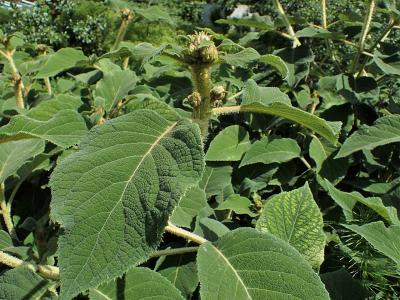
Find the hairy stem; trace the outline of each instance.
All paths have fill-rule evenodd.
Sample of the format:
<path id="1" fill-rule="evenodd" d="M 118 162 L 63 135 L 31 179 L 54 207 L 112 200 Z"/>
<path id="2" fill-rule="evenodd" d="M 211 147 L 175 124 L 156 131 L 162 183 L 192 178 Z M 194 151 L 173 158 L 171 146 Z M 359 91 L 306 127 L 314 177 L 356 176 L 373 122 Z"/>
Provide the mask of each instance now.
<path id="1" fill-rule="evenodd" d="M 322 18 L 322 26 L 325 30 L 327 27 L 327 0 L 321 0 L 321 4 Z"/>
<path id="2" fill-rule="evenodd" d="M 6 201 L 4 193 L 4 183 L 2 183 L 0 187 L 0 198 L 1 196 L 0 203 L 0 208 L 2 212 L 4 223 L 6 226 L 8 232 L 12 235 L 14 234 L 14 226 L 12 221 L 11 212 L 11 205 L 9 205 Z"/>
<path id="3" fill-rule="evenodd" d="M 45 77 L 44 80 L 45 85 L 48 93 L 51 97 L 52 94 L 52 89 L 49 77 Z"/>
<path id="4" fill-rule="evenodd" d="M 199 93 L 201 100 L 200 105 L 195 106 L 193 107 L 192 118 L 199 126 L 203 137 L 206 137 L 208 133 L 208 122 L 210 117 L 211 105 L 210 95 L 211 85 L 211 64 L 194 64 L 190 66 L 192 75 L 192 80 L 194 87 L 193 92 Z"/>
<path id="5" fill-rule="evenodd" d="M 184 229 L 180 228 L 176 226 L 170 222 L 167 223 L 169 224 L 165 227 L 165 231 L 177 236 L 181 237 L 196 243 L 198 244 L 202 244 L 207 242 L 207 240 L 202 237 Z"/>
<path id="6" fill-rule="evenodd" d="M 375 0 L 370 0 L 368 7 L 367 13 L 365 16 L 361 34 L 358 47 L 358 52 L 353 62 L 351 73 L 355 73 L 361 55 L 365 48 L 365 44 L 366 38 L 369 32 L 375 7 Z"/>
<path id="7" fill-rule="evenodd" d="M 288 18 L 279 0 L 274 0 L 274 4 L 280 16 L 284 22 L 287 29 L 289 35 L 293 41 L 293 48 L 295 48 L 301 45 L 301 43 L 297 37 L 296 36 L 293 27 L 292 27 Z"/>
<path id="8" fill-rule="evenodd" d="M 161 250 L 156 251 L 151 254 L 150 257 L 154 257 L 167 256 L 177 255 L 195 252 L 197 251 L 199 247 L 184 247 L 180 248 L 177 248 Z"/>
<path id="9" fill-rule="evenodd" d="M 48 279 L 57 280 L 59 279 L 59 268 L 53 266 L 47 265 L 38 265 L 31 263 L 26 262 L 20 259 L 10 255 L 2 251 L 0 251 L 0 263 L 1 263 L 8 266 L 12 268 L 15 268 L 23 265 L 29 267 L 43 277 Z"/>
<path id="10" fill-rule="evenodd" d="M 123 60 L 123 64 L 122 66 L 123 70 L 127 70 L 129 65 L 129 59 L 130 59 L 129 57 L 125 57 Z"/>

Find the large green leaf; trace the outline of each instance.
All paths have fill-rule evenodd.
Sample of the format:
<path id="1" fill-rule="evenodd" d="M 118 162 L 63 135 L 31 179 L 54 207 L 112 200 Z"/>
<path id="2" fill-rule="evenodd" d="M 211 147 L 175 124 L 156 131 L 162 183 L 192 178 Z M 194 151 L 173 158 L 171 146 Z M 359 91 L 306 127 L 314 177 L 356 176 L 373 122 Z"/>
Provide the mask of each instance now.
<path id="1" fill-rule="evenodd" d="M 225 234 L 213 244 L 209 242 L 202 244 L 198 252 L 198 269 L 200 281 L 200 295 L 203 300 L 226 299 L 238 300 L 249 299 L 259 300 L 270 299 L 329 299 L 328 294 L 318 276 L 300 254 L 292 247 L 282 240 L 268 233 L 262 233 L 250 228 L 241 228 Z"/>
<path id="2" fill-rule="evenodd" d="M 71 68 L 75 66 L 78 62 L 87 60 L 87 58 L 82 51 L 72 48 L 63 48 L 54 53 L 55 54 L 50 54 L 48 60 L 40 70 L 36 76 L 38 78 L 52 77 L 63 71 Z"/>
<path id="3" fill-rule="evenodd" d="M 258 215 L 258 214 L 251 210 L 251 208 L 253 204 L 248 198 L 241 196 L 237 194 L 234 194 L 230 196 L 215 209 L 216 210 L 233 210 L 235 213 L 240 214 L 246 214 L 252 217 L 254 217 Z"/>
<path id="4" fill-rule="evenodd" d="M 316 268 L 320 266 L 324 259 L 325 235 L 323 229 L 323 222 L 322 215 L 315 201 L 307 183 L 301 188 L 293 190 L 289 192 L 283 192 L 273 197 L 266 202 L 262 213 L 256 224 L 257 229 L 263 232 L 269 232 L 284 240 L 297 249 L 312 266 Z"/>
<path id="5" fill-rule="evenodd" d="M 179 201 L 176 206 L 171 217 L 171 222 L 178 226 L 183 227 L 190 228 L 193 222 L 199 211 L 203 208 L 207 206 L 207 202 L 206 195 L 205 191 L 196 186 L 195 186 L 188 189 Z"/>
<path id="6" fill-rule="evenodd" d="M 211 161 L 236 161 L 240 160 L 243 154 L 247 151 L 250 146 L 249 134 L 247 132 L 243 127 L 237 125 L 233 125 L 226 128 L 219 133 L 212 141 L 207 152 L 206 156 L 206 160 Z"/>
<path id="7" fill-rule="evenodd" d="M 129 94 L 127 93 L 134 88 L 137 81 L 138 80 L 134 72 L 129 70 L 116 70 L 106 74 L 96 85 L 96 88 L 94 92 L 94 97 L 102 99 L 104 102 L 104 109 L 108 112 L 116 105 L 118 101 L 122 99 Z"/>
<path id="8" fill-rule="evenodd" d="M 79 142 L 82 137 L 87 132 L 87 128 L 84 119 L 77 111 L 82 104 L 80 98 L 74 96 L 61 94 L 52 99 L 40 102 L 39 104 L 31 109 L 24 115 L 17 115 L 11 118 L 10 123 L 0 128 L 0 143 L 11 140 L 15 140 L 35 138 L 39 138 L 53 143 L 62 147 L 68 147 Z"/>
<path id="9" fill-rule="evenodd" d="M 143 9 L 139 8 L 135 8 L 134 10 L 135 14 L 139 15 L 145 19 L 150 22 L 157 22 L 161 21 L 173 24 L 174 22 L 168 13 L 164 10 L 157 6 L 153 5 Z"/>
<path id="10" fill-rule="evenodd" d="M 385 145 L 391 143 L 400 142 L 400 115 L 388 115 L 377 120 L 373 126 L 363 126 L 349 137 L 343 144 L 340 150 L 336 156 L 336 158 L 344 157 L 361 150 L 371 150 L 379 146 Z"/>
<path id="11" fill-rule="evenodd" d="M 361 226 L 355 225 L 342 225 L 347 228 L 357 233 L 363 237 L 375 248 L 382 253 L 390 258 L 396 263 L 400 273 L 400 225 L 393 225 L 386 228 L 383 222 L 379 221 L 380 222 L 375 222 L 366 224 Z"/>
<path id="12" fill-rule="evenodd" d="M 201 176 L 204 165 L 201 139 L 198 126 L 187 120 L 169 122 L 156 113 L 148 110 L 140 110 L 111 120 L 100 126 L 95 126 L 83 140 L 79 151 L 62 160 L 53 173 L 50 181 L 52 192 L 51 217 L 63 227 L 64 231 L 59 240 L 59 259 L 61 282 L 61 299 L 69 299 L 84 290 L 121 275 L 128 269 L 145 261 L 157 247 L 168 218 L 177 202 L 188 187 L 196 183 Z"/>
<path id="13" fill-rule="evenodd" d="M 231 176 L 233 168 L 227 165 L 220 166 L 216 165 L 211 165 L 207 164 L 201 180 L 199 184 L 200 188 L 206 191 L 207 197 L 219 194 L 227 185 L 231 184 Z"/>
<path id="14" fill-rule="evenodd" d="M 284 79 L 288 76 L 289 70 L 287 64 L 278 56 L 271 54 L 267 54 L 260 57 L 259 61 L 264 63 L 270 65 L 278 71 Z"/>
<path id="15" fill-rule="evenodd" d="M 183 300 L 183 298 L 179 291 L 165 278 L 158 273 L 146 268 L 134 268 L 129 271 L 121 278 L 102 285 L 95 289 L 90 289 L 90 300 L 114 300 L 127 299 L 125 300 L 133 299 L 137 300 L 144 299 L 177 300 Z"/>
<path id="16" fill-rule="evenodd" d="M 287 94 L 283 93 L 279 88 L 273 87 L 262 87 L 258 86 L 254 80 L 251 79 L 247 81 L 245 86 L 243 90 L 242 104 L 248 104 L 256 102 L 266 105 L 272 104 L 276 102 L 280 102 L 291 106 L 291 101 Z"/>
<path id="17" fill-rule="evenodd" d="M 356 192 L 347 193 L 339 190 L 334 187 L 329 181 L 325 180 L 325 184 L 329 193 L 332 198 L 342 209 L 347 221 L 353 221 L 353 209 L 356 203 L 358 202 L 368 207 L 374 211 L 383 218 L 391 224 L 400 225 L 400 221 L 398 217 L 397 210 L 395 207 L 389 206 L 385 206 L 382 201 L 380 197 L 363 197 L 360 193 Z"/>
<path id="18" fill-rule="evenodd" d="M 267 164 L 274 163 L 279 163 L 286 162 L 292 159 L 300 156 L 301 150 L 296 141 L 292 139 L 285 138 L 273 139 L 268 138 L 264 138 L 251 145 L 250 149 L 246 153 L 241 162 L 240 167 L 252 164 L 259 163 Z"/>
<path id="19" fill-rule="evenodd" d="M 56 145 L 67 148 L 79 142 L 82 137 L 87 133 L 87 128 L 84 120 L 80 114 L 72 110 L 64 110 L 57 113 L 49 119 L 44 121 L 31 118 L 29 115 L 17 115 L 11 118 L 9 124 L 0 128 L 0 143 L 24 139 L 39 138 L 51 142 Z"/>
<path id="20" fill-rule="evenodd" d="M 256 60 L 260 58 L 260 55 L 255 49 L 251 48 L 246 48 L 236 53 L 230 53 L 221 55 L 220 57 L 224 63 L 237 67 L 245 67 L 251 62 Z"/>
<path id="21" fill-rule="evenodd" d="M 291 121 L 299 124 L 317 133 L 328 140 L 330 143 L 336 144 L 339 131 L 337 130 L 339 123 L 329 123 L 325 120 L 318 117 L 313 114 L 307 112 L 292 106 L 283 95 L 275 89 L 273 93 L 269 93 L 259 87 L 251 80 L 249 80 L 246 85 L 243 96 L 242 103 L 240 107 L 240 111 L 245 112 L 268 114 L 285 118 Z M 222 111 L 229 108 L 221 108 Z"/>
<path id="22" fill-rule="evenodd" d="M 315 161 L 316 165 L 316 172 L 318 183 L 323 186 L 324 184 L 324 178 L 329 180 L 332 183 L 336 185 L 346 176 L 349 164 L 348 158 L 336 159 L 333 158 L 336 147 L 329 147 L 318 138 L 314 135 L 309 147 L 309 154 L 311 158 Z"/>
<path id="23" fill-rule="evenodd" d="M 9 270 L 1 274 L 0 279 L 0 299 L 8 300 L 27 299 L 37 300 L 42 299 L 49 299 L 50 294 L 47 289 L 55 285 L 51 282 L 42 278 L 34 272 L 28 267 L 19 267 L 14 269 Z"/>
<path id="24" fill-rule="evenodd" d="M 5 143 L 0 144 L 0 183 L 3 183 L 8 177 L 12 175 L 31 158 L 43 152 L 44 150 L 44 142 L 40 140 L 32 139 L 27 140 L 13 141 Z"/>

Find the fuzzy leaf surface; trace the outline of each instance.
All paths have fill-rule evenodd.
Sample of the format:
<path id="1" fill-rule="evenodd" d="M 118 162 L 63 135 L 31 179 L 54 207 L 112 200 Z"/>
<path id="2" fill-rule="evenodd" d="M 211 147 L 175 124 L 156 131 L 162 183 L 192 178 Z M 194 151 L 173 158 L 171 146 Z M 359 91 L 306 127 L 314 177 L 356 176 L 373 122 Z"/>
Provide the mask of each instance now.
<path id="1" fill-rule="evenodd" d="M 233 125 L 226 128 L 219 133 L 212 141 L 206 155 L 206 161 L 236 161 L 240 160 L 243 154 L 247 151 L 250 146 L 249 134 L 247 132 L 243 127 L 237 125 Z"/>
<path id="2" fill-rule="evenodd" d="M 0 183 L 3 183 L 8 177 L 12 175 L 31 158 L 43 152 L 44 150 L 44 142 L 40 140 L 34 139 L 26 139 L 28 140 L 12 141 L 5 143 L 0 144 Z"/>
<path id="3" fill-rule="evenodd" d="M 156 113 L 148 110 L 141 110 L 111 120 L 100 126 L 94 127 L 83 140 L 79 151 L 62 160 L 53 173 L 50 181 L 53 198 L 51 208 L 51 218 L 62 225 L 64 231 L 59 240 L 59 259 L 61 282 L 61 299 L 69 299 L 79 293 L 123 274 L 128 269 L 145 261 L 160 243 L 161 236 L 170 214 L 186 189 L 198 181 L 204 168 L 204 161 L 200 133 L 197 126 L 186 120 L 169 122 Z"/>
<path id="4" fill-rule="evenodd" d="M 36 300 L 43 299 L 50 299 L 45 296 L 49 296 L 48 289 L 53 284 L 49 281 L 44 279 L 38 275 L 30 269 L 26 267 L 17 267 L 19 268 L 12 269 L 5 272 L 0 276 L 0 299 L 32 299 Z"/>
<path id="5" fill-rule="evenodd" d="M 71 68 L 77 64 L 78 62 L 86 60 L 87 58 L 82 51 L 77 49 L 71 48 L 62 48 L 55 53 L 50 55 L 47 61 L 44 65 L 40 70 L 36 76 L 38 78 L 52 77 L 63 71 Z"/>
<path id="6" fill-rule="evenodd" d="M 373 126 L 368 126 L 364 125 L 347 139 L 346 139 L 336 157 L 339 158 L 347 156 L 355 152 L 362 150 L 371 150 L 379 146 L 386 145 L 386 144 L 400 142 L 400 115 L 388 115 L 377 120 Z"/>
<path id="7" fill-rule="evenodd" d="M 126 273 L 123 277 L 102 285 L 95 289 L 90 289 L 90 300 L 104 300 L 133 299 L 137 300 L 146 299 L 175 300 L 183 300 L 182 296 L 178 290 L 168 280 L 158 273 L 147 268 L 143 268 L 134 268 Z"/>
<path id="8" fill-rule="evenodd" d="M 279 163 L 286 162 L 292 159 L 300 156 L 301 149 L 300 148 L 295 140 L 286 138 L 274 139 L 264 138 L 251 145 L 250 149 L 246 153 L 240 165 L 240 167 L 252 164 L 259 163 L 268 164 L 275 163 Z"/>
<path id="9" fill-rule="evenodd" d="M 0 143 L 11 141 L 26 139 L 39 138 L 51 142 L 56 145 L 66 148 L 79 142 L 82 137 L 87 133 L 87 128 L 84 120 L 80 114 L 72 110 L 64 110 L 57 113 L 49 119 L 45 121 L 37 120 L 25 115 L 17 115 L 11 118 L 10 123 L 0 128 Z"/>
<path id="10" fill-rule="evenodd" d="M 230 299 L 235 300 L 252 299 L 256 300 L 271 299 L 329 299 L 328 294 L 318 276 L 300 254 L 292 247 L 282 240 L 268 233 L 262 233 L 250 228 L 240 228 L 226 234 L 214 243 L 208 242 L 201 245 L 198 254 L 198 268 L 201 287 L 200 292 L 202 300 L 221 299 Z"/>
<path id="11" fill-rule="evenodd" d="M 257 222 L 256 227 L 262 232 L 269 232 L 278 237 L 286 241 L 300 252 L 304 257 L 313 267 L 318 268 L 324 260 L 325 235 L 323 229 L 323 222 L 322 215 L 314 199 L 308 184 L 302 187 L 288 192 L 283 192 L 273 197 L 267 201 L 260 217 Z"/>

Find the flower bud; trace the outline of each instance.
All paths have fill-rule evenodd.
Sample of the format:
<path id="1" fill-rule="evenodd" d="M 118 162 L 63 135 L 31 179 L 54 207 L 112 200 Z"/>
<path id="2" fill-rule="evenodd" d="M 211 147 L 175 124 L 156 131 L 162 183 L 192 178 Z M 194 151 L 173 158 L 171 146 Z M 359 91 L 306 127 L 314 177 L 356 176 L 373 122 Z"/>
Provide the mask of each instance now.
<path id="1" fill-rule="evenodd" d="M 212 64 L 218 60 L 218 51 L 215 45 L 211 40 L 211 37 L 207 33 L 203 32 L 199 32 L 189 36 L 189 44 L 187 49 L 185 53 L 185 61 L 190 64 Z"/>

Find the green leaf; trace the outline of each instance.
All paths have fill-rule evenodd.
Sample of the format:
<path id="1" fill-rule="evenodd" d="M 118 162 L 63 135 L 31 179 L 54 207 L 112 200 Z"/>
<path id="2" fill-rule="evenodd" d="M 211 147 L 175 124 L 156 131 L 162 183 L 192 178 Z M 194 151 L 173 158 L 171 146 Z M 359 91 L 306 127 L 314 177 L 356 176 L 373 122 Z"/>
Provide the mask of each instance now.
<path id="1" fill-rule="evenodd" d="M 400 66 L 398 62 L 399 61 L 392 62 L 385 62 L 385 60 L 381 57 L 386 57 L 380 53 L 378 52 L 380 51 L 374 51 L 374 55 L 373 60 L 378 67 L 386 74 L 391 75 L 400 75 Z M 395 55 L 396 59 L 397 57 L 397 52 Z M 390 56 L 389 58 L 389 61 L 391 60 Z"/>
<path id="2" fill-rule="evenodd" d="M 260 55 L 255 49 L 251 48 L 246 48 L 236 53 L 229 53 L 220 55 L 220 60 L 221 58 L 223 62 L 232 66 L 239 67 L 245 67 L 251 62 L 256 60 L 260 58 Z"/>
<path id="3" fill-rule="evenodd" d="M 36 78 L 40 78 L 51 77 L 56 75 L 61 72 L 69 69 L 75 66 L 78 62 L 87 60 L 87 58 L 82 51 L 72 48 L 62 48 L 53 54 L 49 55 L 49 57 L 47 61 L 44 65 L 40 70 L 36 76 Z"/>
<path id="4" fill-rule="evenodd" d="M 178 226 L 190 228 L 193 222 L 199 211 L 203 208 L 207 206 L 207 201 L 205 191 L 197 187 L 190 187 L 186 192 L 179 201 L 172 214 L 171 218 L 171 222 Z"/>
<path id="5" fill-rule="evenodd" d="M 278 138 L 274 139 L 265 137 L 251 145 L 250 149 L 246 153 L 241 162 L 240 167 L 252 164 L 259 163 L 268 164 L 275 163 L 279 163 L 286 162 L 300 156 L 301 150 L 296 141 L 292 139 L 284 138 Z"/>
<path id="6" fill-rule="evenodd" d="M 347 299 L 358 300 L 362 300 L 369 299 L 371 293 L 363 286 L 361 282 L 356 280 L 343 268 L 336 271 L 322 274 L 321 278 L 325 286 L 329 293 L 331 300 L 340 300 Z"/>
<path id="7" fill-rule="evenodd" d="M 171 122 L 164 119 L 156 113 L 148 110 L 140 110 L 111 120 L 100 126 L 95 126 L 83 140 L 79 151 L 63 159 L 53 172 L 50 182 L 52 192 L 51 217 L 65 228 L 59 240 L 59 259 L 61 282 L 61 299 L 68 299 L 89 288 L 121 275 L 131 267 L 139 264 L 146 260 L 159 244 L 166 223 L 177 202 L 188 187 L 194 185 L 201 176 L 204 165 L 201 139 L 198 126 L 186 120 Z"/>
<path id="8" fill-rule="evenodd" d="M 136 94 L 132 97 L 138 97 L 138 99 L 134 99 L 133 101 L 129 101 L 126 106 L 128 111 L 132 111 L 142 109 L 148 109 L 156 112 L 166 119 L 170 121 L 176 121 L 181 118 L 179 114 L 170 106 L 166 103 L 158 99 L 152 97 L 152 95 L 144 94 Z"/>
<path id="9" fill-rule="evenodd" d="M 129 271 L 121 278 L 102 285 L 95 289 L 90 289 L 90 300 L 104 300 L 133 299 L 137 300 L 144 299 L 181 300 L 184 300 L 179 291 L 165 278 L 158 273 L 146 268 L 134 268 Z"/>
<path id="10" fill-rule="evenodd" d="M 216 208 L 214 209 L 217 210 L 233 210 L 235 213 L 240 214 L 246 214 L 252 217 L 254 217 L 258 215 L 259 214 L 255 213 L 250 209 L 253 205 L 253 204 L 248 198 L 240 196 L 241 195 L 235 194 L 230 196 Z"/>
<path id="11" fill-rule="evenodd" d="M 96 84 L 96 88 L 94 92 L 94 97 L 104 99 L 104 109 L 109 113 L 111 109 L 116 106 L 118 102 L 128 95 L 129 91 L 133 89 L 138 79 L 133 71 L 129 70 L 116 70 L 105 74 L 105 76 Z"/>
<path id="12" fill-rule="evenodd" d="M 144 9 L 138 8 L 134 9 L 135 14 L 139 15 L 145 19 L 150 22 L 157 22 L 161 21 L 166 22 L 172 24 L 174 23 L 172 19 L 168 13 L 164 10 L 157 6 L 152 5 Z"/>
<path id="13" fill-rule="evenodd" d="M 219 194 L 227 185 L 231 184 L 231 176 L 233 168 L 230 166 L 225 165 L 221 166 L 207 164 L 201 180 L 199 184 L 200 188 L 206 191 L 207 197 Z"/>
<path id="14" fill-rule="evenodd" d="M 271 54 L 265 54 L 267 55 L 262 55 L 259 60 L 261 62 L 270 65 L 278 71 L 285 80 L 289 73 L 289 70 L 287 64 L 278 56 Z"/>
<path id="15" fill-rule="evenodd" d="M 245 26 L 268 31 L 273 30 L 274 30 L 274 25 L 270 18 L 265 16 L 254 16 L 256 17 L 248 18 L 239 18 L 221 19 L 216 21 L 217 24 L 223 24 L 239 26 Z"/>
<path id="16" fill-rule="evenodd" d="M 9 270 L 1 274 L 0 279 L 0 299 L 43 299 L 42 297 L 49 296 L 48 288 L 52 287 L 53 283 L 49 281 L 42 278 L 30 269 L 27 267 L 19 267 L 14 269 Z"/>
<path id="17" fill-rule="evenodd" d="M 317 178 L 318 182 L 323 187 L 325 182 L 323 179 L 327 179 L 335 185 L 337 184 L 346 176 L 349 164 L 349 160 L 345 158 L 339 159 L 333 159 L 334 154 L 333 153 L 336 148 L 331 149 L 327 147 L 327 145 L 323 144 L 320 139 L 315 136 L 313 136 L 312 140 L 309 147 L 309 154 L 311 158 L 315 161 L 316 165 Z"/>
<path id="18" fill-rule="evenodd" d="M 276 102 L 280 102 L 291 106 L 291 101 L 289 97 L 285 93 L 281 92 L 279 88 L 273 87 L 262 87 L 258 86 L 254 80 L 251 79 L 247 81 L 245 86 L 243 90 L 242 105 L 247 104 L 256 103 L 254 102 L 261 103 L 267 105 L 272 104 Z"/>
<path id="19" fill-rule="evenodd" d="M 352 212 L 355 205 L 358 202 L 368 207 L 374 211 L 383 218 L 391 224 L 400 225 L 400 221 L 397 214 L 397 209 L 391 206 L 387 207 L 383 203 L 380 197 L 370 197 L 366 198 L 357 192 L 353 192 L 349 193 L 343 192 L 337 189 L 327 180 L 324 180 L 329 193 L 333 200 L 342 208 L 347 221 L 353 220 L 353 214 Z"/>
<path id="20" fill-rule="evenodd" d="M 268 233 L 261 233 L 249 228 L 241 228 L 226 234 L 213 244 L 209 242 L 202 244 L 198 252 L 198 268 L 200 283 L 200 294 L 202 300 L 225 299 L 252 299 L 256 300 L 271 299 L 329 299 L 328 294 L 318 276 L 300 254 L 292 247 L 280 239 Z"/>
<path id="21" fill-rule="evenodd" d="M 400 115 L 389 115 L 378 119 L 373 126 L 369 126 L 365 125 L 363 126 L 349 137 L 345 141 L 336 157 L 337 158 L 345 157 L 355 152 L 362 150 L 371 150 L 379 146 L 386 145 L 386 144 L 400 142 Z"/>
<path id="22" fill-rule="evenodd" d="M 250 146 L 249 135 L 247 131 L 243 127 L 236 125 L 232 125 L 222 130 L 212 141 L 207 152 L 206 157 L 206 161 L 236 161 L 240 160 L 243 154 L 247 151 Z"/>
<path id="23" fill-rule="evenodd" d="M 51 99 L 40 102 L 38 105 L 32 108 L 27 112 L 26 116 L 27 116 L 36 120 L 42 121 L 46 121 L 53 117 L 56 114 L 61 111 L 68 109 L 78 111 L 79 107 L 83 104 L 79 97 L 66 94 L 60 94 Z"/>
<path id="24" fill-rule="evenodd" d="M 5 248 L 12 247 L 13 245 L 12 240 L 9 234 L 5 231 L 0 229 L 0 250 L 3 250 Z"/>
<path id="25" fill-rule="evenodd" d="M 333 144 L 336 144 L 339 133 L 337 129 L 339 122 L 335 123 L 335 126 L 333 126 L 325 120 L 314 115 L 292 106 L 286 100 L 282 101 L 282 95 L 273 93 L 269 94 L 256 89 L 257 86 L 249 79 L 245 89 L 249 92 L 244 93 L 241 107 L 239 111 L 246 112 L 268 114 L 285 118 L 291 121 L 299 124 L 319 134 Z M 261 95 L 260 97 L 256 95 Z"/>
<path id="26" fill-rule="evenodd" d="M 323 230 L 323 222 L 322 215 L 317 204 L 315 202 L 312 194 L 307 183 L 301 188 L 287 192 L 283 192 L 273 197 L 267 201 L 261 215 L 256 224 L 256 228 L 262 232 L 269 232 L 286 241 L 300 252 L 309 263 L 315 268 L 319 268 L 324 259 L 324 255 L 325 241 L 326 237 Z"/>
<path id="27" fill-rule="evenodd" d="M 17 115 L 11 118 L 9 124 L 0 128 L 0 143 L 11 141 L 36 138 L 42 139 L 51 142 L 56 145 L 66 148 L 78 143 L 83 136 L 87 133 L 87 128 L 84 120 L 80 114 L 72 110 L 64 110 L 57 113 L 49 119 L 44 121 L 31 118 L 29 115 Z"/>
<path id="28" fill-rule="evenodd" d="M 355 232 L 360 235 L 368 241 L 372 246 L 385 255 L 394 261 L 399 269 L 399 275 L 400 273 L 400 225 L 393 225 L 386 228 L 383 222 L 379 221 L 366 224 L 361 226 L 355 225 L 342 225 L 345 227 Z"/>
<path id="29" fill-rule="evenodd" d="M 191 299 L 191 295 L 193 294 L 197 287 L 199 282 L 197 272 L 196 258 L 195 253 L 190 254 L 173 255 L 167 256 L 157 271 L 166 278 L 184 295 L 186 299 Z"/>
<path id="30" fill-rule="evenodd" d="M 341 40 L 346 38 L 346 35 L 339 33 L 335 32 L 331 32 L 325 29 L 321 28 L 308 27 L 303 29 L 296 32 L 296 37 L 300 38 L 303 37 L 319 38 L 323 39 L 336 40 Z"/>
<path id="31" fill-rule="evenodd" d="M 10 176 L 14 174 L 21 167 L 31 158 L 43 152 L 44 150 L 44 142 L 40 140 L 32 139 L 27 140 L 13 141 L 5 143 L 0 143 L 0 183 L 2 183 Z"/>

